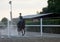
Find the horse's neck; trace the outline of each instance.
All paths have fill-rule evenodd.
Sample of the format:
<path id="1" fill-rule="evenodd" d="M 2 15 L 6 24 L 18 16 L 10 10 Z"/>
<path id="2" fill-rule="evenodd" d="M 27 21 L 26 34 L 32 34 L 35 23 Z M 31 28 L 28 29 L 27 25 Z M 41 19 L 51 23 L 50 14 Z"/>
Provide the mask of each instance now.
<path id="1" fill-rule="evenodd" d="M 23 21 L 23 19 L 18 20 L 21 21 Z"/>

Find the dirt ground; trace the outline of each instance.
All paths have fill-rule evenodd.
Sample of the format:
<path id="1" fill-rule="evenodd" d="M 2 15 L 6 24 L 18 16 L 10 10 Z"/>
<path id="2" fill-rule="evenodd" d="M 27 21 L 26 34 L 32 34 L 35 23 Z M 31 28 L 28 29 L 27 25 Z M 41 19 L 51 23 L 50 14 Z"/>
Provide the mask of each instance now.
<path id="1" fill-rule="evenodd" d="M 20 38 L 0 38 L 0 42 L 60 42 L 60 38 L 50 37 L 29 37 L 31 38 L 27 37 L 22 37 Z"/>

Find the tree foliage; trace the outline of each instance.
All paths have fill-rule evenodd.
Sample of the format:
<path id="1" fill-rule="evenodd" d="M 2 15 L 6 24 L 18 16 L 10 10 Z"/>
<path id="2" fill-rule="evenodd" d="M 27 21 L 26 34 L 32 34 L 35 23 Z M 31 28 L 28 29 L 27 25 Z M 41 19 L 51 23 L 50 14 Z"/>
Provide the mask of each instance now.
<path id="1" fill-rule="evenodd" d="M 60 13 L 60 0 L 48 0 L 48 7 L 44 8 L 43 7 L 43 12 L 40 13 Z"/>
<path id="2" fill-rule="evenodd" d="M 8 25 L 7 24 L 8 19 L 4 17 L 4 19 L 3 17 L 1 21 L 4 25 Z"/>
<path id="3" fill-rule="evenodd" d="M 44 11 L 39 13 L 42 13 L 40 14 L 44 13 L 48 13 L 48 8 L 46 7 L 45 6 L 42 10 Z"/>

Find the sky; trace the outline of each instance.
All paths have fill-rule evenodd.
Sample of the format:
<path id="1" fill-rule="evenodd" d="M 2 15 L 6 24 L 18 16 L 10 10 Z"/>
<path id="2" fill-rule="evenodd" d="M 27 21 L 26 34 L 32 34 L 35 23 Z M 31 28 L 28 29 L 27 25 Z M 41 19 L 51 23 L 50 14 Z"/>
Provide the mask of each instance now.
<path id="1" fill-rule="evenodd" d="M 42 11 L 42 8 L 47 6 L 48 4 L 47 5 L 47 0 L 12 0 L 10 1 L 12 1 L 12 17 L 15 18 L 19 16 L 19 13 L 22 13 L 22 16 L 28 15 L 32 15 L 37 13 L 37 11 L 40 12 Z M 10 6 L 9 2 L 10 0 L 5 0 L 0 0 L 0 20 L 4 17 L 8 18 L 9 20 L 10 18 Z"/>

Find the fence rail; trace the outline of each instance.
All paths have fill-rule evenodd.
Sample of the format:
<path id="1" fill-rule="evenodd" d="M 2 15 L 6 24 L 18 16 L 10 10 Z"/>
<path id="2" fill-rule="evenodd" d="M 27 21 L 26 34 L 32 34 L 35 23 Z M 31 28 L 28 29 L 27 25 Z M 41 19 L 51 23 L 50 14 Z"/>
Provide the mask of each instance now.
<path id="1" fill-rule="evenodd" d="M 44 27 L 60 27 L 60 25 L 41 25 Z M 40 25 L 25 25 L 26 27 L 31 26 L 42 26 Z M 0 25 L 1 26 L 6 26 L 4 25 Z M 11 25 L 14 26 L 18 26 L 16 25 Z"/>
<path id="2" fill-rule="evenodd" d="M 44 27 L 60 27 L 60 25 L 41 25 Z M 28 26 L 42 26 L 40 25 L 25 25 Z"/>
<path id="3" fill-rule="evenodd" d="M 41 25 L 45 27 L 51 27 L 49 26 L 54 27 L 60 27 L 60 25 Z M 40 25 L 24 25 L 27 26 L 42 26 Z M 1 26 L 6 26 L 4 25 L 0 25 Z M 11 25 L 14 26 L 18 26 L 16 25 Z"/>

